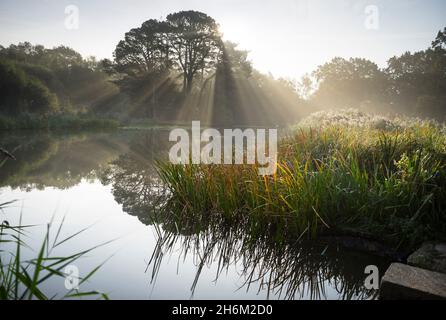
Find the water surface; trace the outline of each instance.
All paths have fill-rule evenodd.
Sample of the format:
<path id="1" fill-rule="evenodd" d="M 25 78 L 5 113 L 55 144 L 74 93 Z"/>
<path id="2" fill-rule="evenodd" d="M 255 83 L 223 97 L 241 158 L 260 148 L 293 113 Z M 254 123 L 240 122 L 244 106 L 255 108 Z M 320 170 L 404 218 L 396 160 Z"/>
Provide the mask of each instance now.
<path id="1" fill-rule="evenodd" d="M 55 255 L 69 255 L 116 238 L 116 241 L 99 248 L 75 264 L 82 276 L 99 264 L 107 260 L 100 271 L 80 290 L 101 290 L 114 299 L 370 299 L 377 294 L 364 288 L 365 267 L 371 264 L 378 265 L 383 272 L 387 262 L 376 257 L 345 249 L 334 243 L 321 241 L 287 246 L 279 250 L 260 240 L 250 246 L 245 246 L 243 231 L 234 226 L 209 226 L 199 232 L 169 223 L 156 213 L 162 189 L 154 165 L 156 159 L 166 159 L 169 147 L 167 130 L 155 130 L 122 131 L 103 133 L 25 133 L 4 134 L 0 136 L 0 145 L 16 155 L 17 161 L 8 161 L 0 170 L 0 203 L 13 200 L 18 200 L 0 213 L 0 219 L 16 224 L 22 214 L 23 224 L 36 225 L 25 241 L 36 251 L 41 242 L 47 224 L 55 214 L 55 226 L 66 216 L 63 235 L 68 236 L 88 226 L 87 230 L 56 250 Z M 49 296 L 66 293 L 63 279 L 54 279 L 44 287 Z M 33 256 L 29 250 L 24 254 Z"/>

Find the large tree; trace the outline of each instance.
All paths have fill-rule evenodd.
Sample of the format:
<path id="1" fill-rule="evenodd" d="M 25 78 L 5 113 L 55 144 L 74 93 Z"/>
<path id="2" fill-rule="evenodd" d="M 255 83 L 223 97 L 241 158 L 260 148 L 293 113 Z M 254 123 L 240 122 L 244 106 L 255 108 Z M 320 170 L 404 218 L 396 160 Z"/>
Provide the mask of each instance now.
<path id="1" fill-rule="evenodd" d="M 176 64 L 183 73 L 183 88 L 186 93 L 191 91 L 194 78 L 198 72 L 208 72 L 217 62 L 222 46 L 221 38 L 218 29 L 218 25 L 214 19 L 203 13 L 195 11 L 184 11 L 168 15 L 167 20 L 170 27 L 170 34 L 169 38 L 175 57 Z"/>
<path id="2" fill-rule="evenodd" d="M 141 27 L 133 29 L 125 34 L 125 39 L 119 43 L 115 51 L 115 59 L 119 69 L 128 73 L 149 73 L 162 71 L 168 69 L 171 63 L 170 56 L 170 52 L 168 35 L 169 27 L 166 23 L 151 19 L 143 23 Z"/>
<path id="3" fill-rule="evenodd" d="M 190 92 L 195 77 L 199 72 L 203 74 L 210 71 L 217 63 L 221 53 L 222 43 L 217 24 L 214 19 L 203 13 L 195 11 L 184 11 L 167 15 L 166 21 L 148 20 L 139 28 L 132 29 L 125 35 L 125 39 L 118 44 L 114 54 L 119 71 L 134 75 L 157 73 L 175 68 L 182 74 L 183 82 L 183 92 Z"/>

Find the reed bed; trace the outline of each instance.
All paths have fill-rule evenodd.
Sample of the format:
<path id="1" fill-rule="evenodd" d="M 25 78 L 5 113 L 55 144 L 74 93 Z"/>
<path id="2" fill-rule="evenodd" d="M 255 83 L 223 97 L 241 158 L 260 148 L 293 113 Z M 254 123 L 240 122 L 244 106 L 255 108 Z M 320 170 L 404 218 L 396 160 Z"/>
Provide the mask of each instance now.
<path id="1" fill-rule="evenodd" d="M 256 166 L 194 165 L 173 165 L 169 163 L 158 163 L 159 172 L 171 195 L 167 206 L 177 215 L 180 224 L 190 217 L 205 219 L 220 216 L 233 224 L 248 218 L 247 231 L 254 237 L 267 233 L 273 236 L 273 241 L 282 242 L 302 237 L 313 238 L 326 233 L 360 233 L 385 242 L 396 248 L 412 248 L 426 240 L 446 240 L 446 136 L 444 127 L 435 122 L 416 120 L 386 119 L 386 126 L 366 125 L 367 121 L 375 121 L 374 116 L 355 125 L 355 117 L 351 121 L 351 125 L 334 121 L 332 125 L 321 122 L 319 114 L 316 123 L 306 120 L 294 130 L 292 134 L 280 142 L 278 170 L 274 176 L 260 177 Z M 346 112 L 339 115 L 340 118 L 348 116 Z M 325 124 L 316 128 L 317 123 Z"/>

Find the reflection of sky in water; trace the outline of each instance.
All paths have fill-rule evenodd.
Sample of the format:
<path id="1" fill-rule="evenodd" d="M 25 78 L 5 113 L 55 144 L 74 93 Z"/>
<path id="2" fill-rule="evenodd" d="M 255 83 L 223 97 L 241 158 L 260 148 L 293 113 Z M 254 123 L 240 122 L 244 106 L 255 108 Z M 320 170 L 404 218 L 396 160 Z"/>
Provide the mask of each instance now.
<path id="1" fill-rule="evenodd" d="M 70 254 L 119 237 L 117 241 L 96 250 L 76 263 L 81 273 L 88 272 L 111 256 L 113 256 L 82 290 L 100 290 L 110 294 L 111 299 L 188 299 L 192 296 L 190 290 L 197 269 L 189 255 L 185 262 L 181 259 L 177 271 L 179 250 L 174 250 L 173 254 L 165 259 L 156 280 L 153 285 L 150 284 L 151 268 L 145 273 L 146 265 L 156 244 L 155 231 L 139 222 L 137 218 L 123 212 L 121 206 L 115 202 L 108 186 L 103 186 L 100 182 L 88 183 L 84 181 L 80 185 L 64 191 L 48 188 L 42 191 L 23 192 L 6 188 L 0 189 L 0 202 L 10 199 L 22 200 L 9 208 L 2 215 L 2 220 L 7 220 L 11 223 L 17 223 L 21 210 L 23 214 L 23 224 L 45 226 L 56 210 L 56 226 L 66 212 L 67 217 L 62 239 L 88 226 L 93 225 L 89 230 L 63 245 L 55 254 Z M 245 287 L 238 290 L 244 281 L 238 277 L 242 267 L 237 265 L 230 269 L 228 274 L 223 273 L 215 283 L 216 266 L 214 263 L 210 268 L 206 268 L 202 273 L 193 299 L 266 299 L 266 290 L 257 294 L 257 288 L 254 284 L 247 294 Z M 30 236 L 35 242 L 34 250 L 37 250 L 45 227 L 40 227 L 33 230 Z M 64 281 L 58 278 L 48 289 L 53 293 L 64 292 Z M 326 298 L 337 299 L 338 293 L 328 285 Z"/>
<path id="2" fill-rule="evenodd" d="M 146 271 L 147 264 L 155 248 L 157 237 L 154 227 L 144 225 L 137 217 L 127 214 L 115 199 L 110 185 L 104 186 L 98 179 L 92 178 L 88 183 L 86 179 L 64 190 L 46 186 L 41 190 L 31 189 L 28 193 L 24 190 L 7 187 L 0 188 L 0 203 L 15 199 L 20 200 L 0 213 L 0 220 L 7 220 L 12 224 L 17 224 L 21 211 L 23 215 L 23 224 L 40 226 L 32 229 L 27 242 L 37 251 L 47 224 L 56 213 L 55 225 L 52 232 L 55 234 L 62 218 L 66 214 L 66 219 L 60 240 L 88 226 L 93 226 L 80 235 L 67 242 L 54 251 L 54 255 L 70 255 L 116 238 L 117 241 L 97 249 L 84 258 L 75 263 L 83 276 L 110 257 L 112 257 L 89 282 L 81 287 L 81 291 L 99 290 L 109 294 L 111 299 L 191 299 L 191 289 L 198 267 L 192 253 L 184 258 L 181 254 L 180 243 L 164 257 L 155 281 L 151 284 L 151 267 Z M 258 284 L 252 284 L 248 292 L 243 286 L 245 278 L 241 276 L 243 269 L 242 262 L 235 263 L 215 281 L 218 261 L 203 268 L 193 299 L 266 299 L 267 291 L 265 287 L 258 293 Z M 57 167 L 60 173 L 64 167 L 72 167 L 70 161 L 79 160 L 72 156 L 62 156 L 58 154 L 72 149 L 59 145 L 54 159 L 60 159 L 57 164 L 46 164 L 47 168 Z M 65 292 L 63 279 L 58 278 L 48 283 L 44 288 L 48 292 L 48 296 Z M 326 285 L 325 298 L 338 299 L 339 295 L 333 287 Z M 102 153 L 101 147 L 95 148 L 90 145 L 88 157 L 96 159 L 92 152 Z M 93 142 L 88 139 L 78 145 L 79 150 Z M 117 158 L 123 151 L 120 147 L 118 153 L 110 158 Z M 45 175 L 54 177 L 53 171 L 49 170 Z M 39 171 L 34 170 L 33 177 Z M 307 291 L 304 297 L 310 297 Z M 149 144 L 154 139 L 148 139 Z M 26 181 L 26 174 L 22 180 Z M 275 296 L 270 294 L 271 300 Z M 29 251 L 24 254 L 29 256 Z"/>

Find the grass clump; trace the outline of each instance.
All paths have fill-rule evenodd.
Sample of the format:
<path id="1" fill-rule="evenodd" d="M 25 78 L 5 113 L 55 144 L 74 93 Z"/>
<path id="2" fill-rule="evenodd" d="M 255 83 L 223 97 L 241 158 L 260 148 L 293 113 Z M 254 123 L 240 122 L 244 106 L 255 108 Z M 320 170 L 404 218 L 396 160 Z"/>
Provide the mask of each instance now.
<path id="1" fill-rule="evenodd" d="M 249 219 L 246 231 L 257 237 L 267 234 L 276 241 L 281 242 L 306 236 L 315 237 L 321 234 L 350 232 L 364 234 L 383 241 L 397 248 L 411 248 L 427 240 L 446 240 L 446 139 L 444 127 L 435 123 L 416 120 L 378 128 L 369 123 L 346 126 L 335 122 L 313 129 L 305 122 L 298 127 L 291 136 L 282 140 L 279 147 L 279 161 L 277 173 L 269 177 L 259 177 L 256 166 L 193 165 L 179 166 L 166 163 L 158 164 L 161 176 L 170 191 L 169 207 L 182 219 L 192 216 L 207 219 L 219 216 L 235 223 Z M 387 118 L 388 123 L 396 122 Z"/>
<path id="2" fill-rule="evenodd" d="M 34 258 L 29 259 L 25 259 L 23 255 L 23 248 L 29 248 L 26 242 L 29 229 L 36 226 L 28 226 L 20 224 L 16 226 L 10 225 L 7 221 L 3 221 L 0 226 L 0 300 L 39 300 L 66 299 L 78 299 L 86 297 L 108 300 L 108 296 L 104 293 L 97 291 L 80 291 L 79 288 L 67 289 L 67 292 L 61 296 L 48 296 L 42 287 L 51 280 L 59 277 L 62 284 L 69 275 L 65 273 L 66 268 L 74 264 L 80 259 L 90 253 L 97 248 L 106 244 L 100 245 L 65 256 L 54 255 L 54 250 L 76 237 L 86 229 L 80 231 L 65 238 L 60 237 L 64 220 L 58 227 L 54 237 L 52 230 L 54 226 L 52 222 L 48 224 L 41 245 Z M 78 286 L 81 286 L 94 276 L 102 265 L 93 268 L 85 277 L 78 277 Z M 0 209 L 12 203 L 0 204 Z"/>

